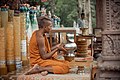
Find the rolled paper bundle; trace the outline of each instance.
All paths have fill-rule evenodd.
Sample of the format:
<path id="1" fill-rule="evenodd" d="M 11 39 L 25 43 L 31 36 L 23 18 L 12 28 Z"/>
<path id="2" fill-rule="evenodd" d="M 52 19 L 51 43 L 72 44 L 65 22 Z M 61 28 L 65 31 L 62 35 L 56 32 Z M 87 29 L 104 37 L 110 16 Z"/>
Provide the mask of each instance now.
<path id="1" fill-rule="evenodd" d="M 29 51 L 29 46 L 28 37 L 26 37 L 26 41 L 27 51 L 27 57 L 29 63 L 29 54 L 30 56 Z"/>
<path id="2" fill-rule="evenodd" d="M 20 23 L 21 35 L 21 40 L 26 40 L 26 18 L 25 13 L 20 13 Z"/>
<path id="3" fill-rule="evenodd" d="M 8 21 L 8 11 L 1 11 L 1 27 L 2 27 L 6 28 L 7 24 L 6 24 Z"/>
<path id="4" fill-rule="evenodd" d="M 13 22 L 8 22 L 6 29 L 6 52 L 7 56 L 6 54 L 7 60 L 7 67 L 9 72 L 10 72 L 15 70 L 15 60 L 14 47 L 14 41 L 13 28 Z"/>
<path id="5" fill-rule="evenodd" d="M 13 18 L 14 32 L 14 49 L 15 55 L 16 67 L 17 69 L 21 67 L 22 67 L 21 62 L 21 42 L 20 29 L 20 17 L 18 16 L 14 16 Z"/>
<path id="6" fill-rule="evenodd" d="M 23 66 L 28 65 L 28 61 L 27 48 L 27 44 L 26 40 L 22 40 L 21 43 L 21 47 L 22 59 Z"/>
<path id="7" fill-rule="evenodd" d="M 2 26 L 1 15 L 1 10 L 0 13 L 0 29 Z"/>
<path id="8" fill-rule="evenodd" d="M 21 48 L 22 60 L 23 66 L 28 65 L 27 53 L 27 49 L 26 36 L 26 18 L 25 13 L 20 13 L 20 20 L 21 34 Z"/>
<path id="9" fill-rule="evenodd" d="M 5 30 L 4 28 L 0 28 L 0 75 L 3 75 L 7 74 L 6 60 L 5 47 L 6 40 L 5 39 L 5 32 L 4 34 Z"/>
<path id="10" fill-rule="evenodd" d="M 13 22 L 14 10 L 9 10 L 8 13 L 8 20 L 9 22 Z"/>
<path id="11" fill-rule="evenodd" d="M 2 25 L 1 20 L 1 14 L 0 17 L 0 29 Z"/>

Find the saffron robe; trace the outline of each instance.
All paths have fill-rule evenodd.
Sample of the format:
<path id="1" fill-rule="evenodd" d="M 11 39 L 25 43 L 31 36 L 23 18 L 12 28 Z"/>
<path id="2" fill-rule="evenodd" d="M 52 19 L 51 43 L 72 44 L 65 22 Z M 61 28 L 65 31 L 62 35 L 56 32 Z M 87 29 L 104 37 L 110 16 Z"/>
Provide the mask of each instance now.
<path id="1" fill-rule="evenodd" d="M 45 59 L 42 59 L 41 55 L 40 55 L 38 46 L 36 38 L 36 30 L 32 35 L 31 39 L 30 40 L 29 48 L 30 56 L 30 65 L 33 66 L 36 64 L 38 64 L 40 66 L 44 67 L 48 66 L 52 66 L 53 70 L 53 73 L 56 74 L 64 74 L 69 72 L 69 62 L 64 60 L 58 60 L 53 57 L 56 57 L 56 52 L 52 57 L 52 58 L 44 60 Z M 50 51 L 51 53 L 50 45 L 46 36 L 45 34 L 44 39 L 45 42 L 44 43 L 46 52 L 47 52 L 48 55 Z"/>

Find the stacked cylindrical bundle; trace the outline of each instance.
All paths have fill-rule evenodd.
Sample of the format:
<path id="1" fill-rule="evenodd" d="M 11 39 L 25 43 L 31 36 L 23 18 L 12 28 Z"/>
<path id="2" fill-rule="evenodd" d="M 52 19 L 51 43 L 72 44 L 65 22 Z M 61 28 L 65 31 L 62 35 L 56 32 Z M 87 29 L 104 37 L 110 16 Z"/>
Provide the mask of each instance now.
<path id="1" fill-rule="evenodd" d="M 22 58 L 23 66 L 28 65 L 27 53 L 27 49 L 26 36 L 26 18 L 25 13 L 20 13 L 20 20 L 21 34 L 21 48 Z"/>
<path id="2" fill-rule="evenodd" d="M 13 28 L 13 22 L 8 22 L 6 29 L 6 52 L 7 56 L 6 54 L 7 59 L 7 63 L 8 71 L 11 72 L 9 71 L 14 71 L 15 69 L 15 60 L 14 47 L 14 41 Z"/>
<path id="3" fill-rule="evenodd" d="M 14 10 L 9 10 L 8 13 L 8 20 L 9 22 L 13 22 Z"/>
<path id="4" fill-rule="evenodd" d="M 25 14 L 24 13 L 20 13 L 20 23 L 21 35 L 21 40 L 26 40 L 26 31 L 25 33 L 26 29 L 26 23 Z"/>
<path id="5" fill-rule="evenodd" d="M 15 54 L 16 68 L 18 69 L 22 67 L 21 54 L 21 42 L 20 29 L 20 17 L 18 16 L 14 16 L 13 18 L 14 32 L 14 50 Z"/>
<path id="6" fill-rule="evenodd" d="M 87 54 L 88 47 L 87 44 L 87 40 L 85 39 L 79 39 L 77 42 L 77 52 L 76 56 L 81 57 L 85 57 Z"/>
<path id="7" fill-rule="evenodd" d="M 1 27 L 2 27 L 6 28 L 8 20 L 8 11 L 1 11 Z"/>
<path id="8" fill-rule="evenodd" d="M 7 73 L 6 60 L 5 47 L 5 29 L 4 28 L 0 28 L 0 75 L 8 74 Z"/>
<path id="9" fill-rule="evenodd" d="M 2 25 L 1 18 L 1 10 L 0 12 L 0 29 Z"/>
<path id="10" fill-rule="evenodd" d="M 1 14 L 0 16 L 0 29 L 1 27 Z"/>

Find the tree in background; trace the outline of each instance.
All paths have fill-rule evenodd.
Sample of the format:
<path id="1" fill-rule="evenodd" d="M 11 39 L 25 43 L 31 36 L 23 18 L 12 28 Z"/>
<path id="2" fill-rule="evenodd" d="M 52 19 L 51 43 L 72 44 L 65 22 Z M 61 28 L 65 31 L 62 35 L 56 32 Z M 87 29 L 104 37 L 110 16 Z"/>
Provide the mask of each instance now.
<path id="1" fill-rule="evenodd" d="M 78 1 L 80 0 L 0 0 L 0 5 L 2 6 L 7 3 L 10 4 L 12 4 L 13 7 L 13 2 L 15 1 L 19 1 L 19 3 L 26 2 L 27 2 L 32 6 L 39 5 L 43 6 L 41 5 L 45 5 L 46 9 L 47 7 L 47 12 L 50 11 L 51 11 L 52 15 L 54 15 L 54 14 L 59 17 L 61 18 L 61 25 L 62 23 L 65 27 L 69 27 L 73 26 L 73 21 L 76 21 L 79 16 L 80 12 L 79 10 L 78 12 L 79 7 L 78 6 Z M 91 6 L 92 20 L 92 27 L 95 27 L 96 25 L 96 17 L 95 10 L 96 0 L 91 0 Z M 13 8 L 12 6 L 11 9 L 14 9 L 15 7 Z"/>
<path id="2" fill-rule="evenodd" d="M 73 21 L 76 21 L 77 19 L 80 15 L 82 11 L 83 10 L 79 7 L 82 6 L 79 4 L 83 1 L 81 0 L 55 0 L 55 14 L 61 18 L 61 24 L 62 24 L 67 27 L 69 27 L 73 26 Z M 94 12 L 96 12 L 95 8 L 96 2 L 96 0 L 90 0 L 91 2 L 91 16 L 92 20 L 91 18 L 92 22 L 92 27 L 96 27 L 96 13 Z"/>
<path id="3" fill-rule="evenodd" d="M 55 0 L 48 0 L 49 4 L 49 11 L 51 11 L 52 17 L 55 13 Z"/>
<path id="4" fill-rule="evenodd" d="M 96 26 L 96 0 L 91 0 L 91 12 L 92 16 L 91 14 L 92 20 L 92 27 L 95 28 Z"/>
<path id="5" fill-rule="evenodd" d="M 80 9 L 79 5 L 80 1 L 79 3 L 80 0 L 44 0 L 47 2 L 40 2 L 43 0 L 29 0 L 31 1 L 36 3 L 36 2 L 40 4 L 41 6 L 44 5 L 45 5 L 46 9 L 47 7 L 47 12 L 50 11 L 51 11 L 51 14 L 54 15 L 55 15 L 61 18 L 61 24 L 62 24 L 66 27 L 72 27 L 73 25 L 73 21 L 76 21 L 79 16 L 81 13 L 82 9 Z M 95 3 L 96 5 L 95 1 L 97 0 L 91 0 L 91 6 L 92 20 L 92 26 L 95 27 L 96 25 L 96 21 L 95 14 L 96 16 L 95 11 Z"/>
<path id="6" fill-rule="evenodd" d="M 55 11 L 55 15 L 59 16 L 61 19 L 61 25 L 62 23 L 65 27 L 69 27 L 73 26 L 73 21 L 76 20 L 77 20 L 77 14 L 78 16 L 77 11 L 77 4 L 76 6 L 77 2 L 76 0 L 55 0 L 55 6 L 56 4 Z"/>

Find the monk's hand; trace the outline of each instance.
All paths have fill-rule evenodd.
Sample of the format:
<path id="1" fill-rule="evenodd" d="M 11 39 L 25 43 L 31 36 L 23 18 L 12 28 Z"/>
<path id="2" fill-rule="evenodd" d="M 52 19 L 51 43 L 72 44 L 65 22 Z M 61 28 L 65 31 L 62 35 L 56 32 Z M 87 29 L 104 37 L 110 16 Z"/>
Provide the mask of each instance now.
<path id="1" fill-rule="evenodd" d="M 56 45 L 56 48 L 59 48 L 61 45 L 61 43 L 60 43 Z"/>
<path id="2" fill-rule="evenodd" d="M 64 45 L 61 43 L 60 43 L 56 45 L 56 48 L 58 48 Z"/>
<path id="3" fill-rule="evenodd" d="M 59 50 L 66 52 L 68 51 L 62 46 L 59 46 L 58 49 Z"/>

